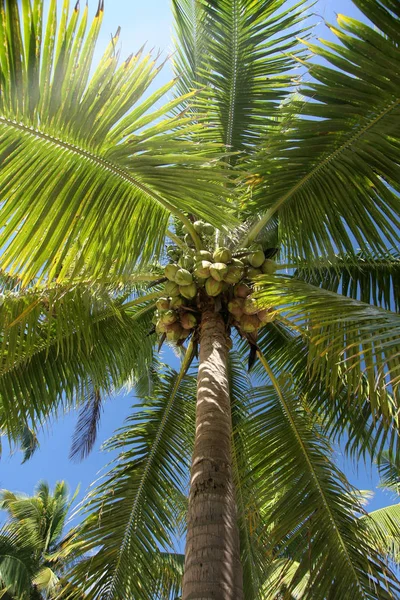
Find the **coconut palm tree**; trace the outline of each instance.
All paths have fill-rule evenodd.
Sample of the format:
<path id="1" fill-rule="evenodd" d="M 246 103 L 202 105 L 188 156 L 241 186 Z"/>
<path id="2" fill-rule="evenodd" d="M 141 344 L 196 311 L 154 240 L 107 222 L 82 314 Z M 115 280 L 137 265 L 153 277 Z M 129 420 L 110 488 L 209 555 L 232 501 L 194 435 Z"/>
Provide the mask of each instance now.
<path id="1" fill-rule="evenodd" d="M 63 534 L 67 516 L 76 493 L 70 501 L 68 497 L 68 489 L 66 483 L 62 481 L 57 483 L 52 493 L 47 483 L 43 481 L 37 485 L 33 497 L 5 490 L 1 490 L 0 509 L 7 512 L 7 519 L 0 532 L 0 573 L 1 597 L 11 600 L 35 600 L 55 598 L 63 584 L 63 577 L 67 566 L 76 556 L 80 546 L 76 530 L 72 529 L 67 534 Z"/>
<path id="2" fill-rule="evenodd" d="M 34 431 L 49 417 L 78 404 L 81 413 L 74 442 L 74 455 L 85 455 L 93 443 L 103 399 L 127 383 L 136 386 L 137 399 L 130 418 L 107 445 L 121 453 L 101 482 L 88 494 L 82 537 L 87 556 L 68 573 L 69 582 L 92 599 L 175 597 L 227 599 L 283 597 L 322 598 L 395 598 L 399 589 L 371 530 L 357 516 L 361 506 L 349 483 L 333 462 L 331 444 L 341 439 L 351 457 L 380 460 L 383 450 L 398 453 L 400 259 L 398 253 L 399 98 L 399 6 L 392 0 L 354 0 L 370 21 L 369 25 L 341 16 L 331 30 L 337 41 L 311 43 L 306 3 L 286 6 L 282 0 L 174 0 L 177 80 L 143 98 L 160 67 L 141 51 L 118 66 L 117 35 L 89 80 L 91 60 L 103 13 L 102 1 L 87 35 L 87 8 L 69 13 L 67 0 L 59 20 L 52 0 L 45 26 L 42 2 L 25 0 L 20 9 L 11 0 L 0 4 L 1 263 L 4 292 L 1 307 L 2 355 L 0 385 L 2 427 L 16 439 L 25 426 Z M 179 368 L 157 366 L 158 349 L 166 342 L 179 354 Z M 183 527 L 186 533 L 185 566 L 173 551 L 174 540 Z M 169 91 L 175 95 L 160 109 L 159 100 Z"/>

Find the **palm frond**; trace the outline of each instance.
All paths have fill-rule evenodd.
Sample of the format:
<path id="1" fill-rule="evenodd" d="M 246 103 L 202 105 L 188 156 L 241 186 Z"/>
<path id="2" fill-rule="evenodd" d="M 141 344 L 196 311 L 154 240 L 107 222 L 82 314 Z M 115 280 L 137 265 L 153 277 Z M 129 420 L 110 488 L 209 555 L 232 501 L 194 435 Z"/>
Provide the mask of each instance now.
<path id="1" fill-rule="evenodd" d="M 400 495 L 400 465 L 397 458 L 400 454 L 388 450 L 383 453 L 378 462 L 378 468 L 381 480 L 381 486 L 393 490 L 398 495 Z"/>
<path id="2" fill-rule="evenodd" d="M 175 27 L 179 43 L 175 71 L 183 75 L 180 83 L 182 92 L 201 85 L 205 88 L 198 101 L 199 110 L 207 114 L 207 122 L 213 126 L 202 132 L 202 136 L 222 143 L 232 152 L 252 151 L 266 129 L 266 122 L 273 123 L 280 103 L 287 95 L 292 83 L 292 76 L 289 72 L 295 64 L 292 54 L 297 52 L 299 45 L 295 35 L 304 35 L 307 30 L 305 23 L 307 8 L 303 0 L 292 6 L 285 6 L 284 0 L 261 0 L 255 3 L 244 0 L 174 0 L 173 4 L 176 18 Z"/>
<path id="3" fill-rule="evenodd" d="M 97 433 L 100 421 L 103 404 L 103 400 L 99 390 L 95 388 L 92 388 L 87 399 L 80 412 L 74 433 L 72 443 L 70 454 L 70 458 L 79 460 L 83 460 L 91 451 L 97 438 Z"/>
<path id="4" fill-rule="evenodd" d="M 189 347 L 179 373 L 169 370 L 160 374 L 153 397 L 143 400 L 138 411 L 129 418 L 126 425 L 107 443 L 107 449 L 120 450 L 120 455 L 98 487 L 90 493 L 86 500 L 85 509 L 90 514 L 84 527 L 84 537 L 86 548 L 92 555 L 78 563 L 68 577 L 72 585 L 81 586 L 88 600 L 98 598 L 105 600 L 133 596 L 143 598 L 153 598 L 160 585 L 159 574 L 154 566 L 157 562 L 160 550 L 169 551 L 176 528 L 177 512 L 188 476 L 193 439 L 195 386 L 195 379 L 186 374 L 193 356 Z"/>
<path id="5" fill-rule="evenodd" d="M 398 583 L 371 544 L 355 514 L 360 507 L 345 478 L 331 460 L 331 452 L 325 437 L 320 432 L 300 401 L 294 395 L 289 383 L 275 377 L 266 359 L 259 353 L 260 359 L 266 370 L 268 383 L 255 390 L 253 404 L 253 420 L 249 423 L 248 438 L 249 450 L 253 454 L 254 474 L 260 482 L 260 501 L 269 506 L 269 552 L 277 557 L 283 556 L 290 547 L 291 558 L 299 563 L 295 576 L 291 579 L 289 591 L 299 584 L 308 573 L 309 578 L 302 598 L 346 597 L 372 599 L 392 598 L 398 591 Z"/>
<path id="6" fill-rule="evenodd" d="M 326 385 L 334 393 L 341 378 L 339 372 L 343 371 L 346 376 L 347 387 L 350 394 L 357 390 L 366 377 L 369 387 L 368 391 L 372 412 L 391 420 L 396 411 L 398 400 L 400 376 L 400 320 L 399 315 L 329 291 L 292 278 L 280 277 L 260 277 L 258 282 L 262 288 L 256 295 L 263 306 L 275 307 L 284 318 L 289 327 L 293 327 L 308 341 L 309 347 L 308 359 L 311 374 L 318 372 L 326 379 Z M 387 403 L 389 399 L 386 390 L 393 393 L 394 407 Z"/>
<path id="7" fill-rule="evenodd" d="M 364 516 L 360 517 L 376 540 L 376 547 L 383 556 L 387 556 L 396 563 L 400 563 L 400 504 L 395 504 L 371 512 Z"/>
<path id="8" fill-rule="evenodd" d="M 44 1 L 39 0 L 32 9 L 30 2 L 2 4 L 0 8 L 0 121 L 1 143 L 0 191 L 2 200 L 0 244 L 2 248 L 1 267 L 21 276 L 25 284 L 37 275 L 60 278 L 84 275 L 85 271 L 104 275 L 111 269 L 126 274 L 139 262 L 143 263 L 160 254 L 170 214 L 178 216 L 199 240 L 184 213 L 194 212 L 219 227 L 231 219 L 224 207 L 224 192 L 214 162 L 222 152 L 214 143 L 193 143 L 191 138 L 201 126 L 193 123 L 185 116 L 171 116 L 171 112 L 183 99 L 168 101 L 163 108 L 155 108 L 156 103 L 173 88 L 174 80 L 142 101 L 141 99 L 161 68 L 153 58 L 140 51 L 119 64 L 118 33 L 112 39 L 103 57 L 90 78 L 93 55 L 103 16 L 103 1 L 87 33 L 88 6 L 81 10 L 78 3 L 69 15 L 69 0 L 63 0 L 61 21 L 57 16 L 57 0 L 51 0 L 46 20 L 44 14 Z"/>
<path id="9" fill-rule="evenodd" d="M 380 461 L 385 452 L 385 448 L 389 448 L 392 454 L 396 455 L 400 446 L 398 419 L 394 408 L 389 419 L 378 415 L 371 407 L 368 382 L 364 375 L 358 388 L 350 392 L 348 387 L 346 374 L 339 370 L 337 384 L 333 392 L 323 372 L 311 374 L 310 370 L 309 347 L 308 341 L 278 321 L 269 324 L 262 329 L 257 340 L 258 347 L 268 359 L 274 370 L 291 383 L 296 390 L 296 394 L 309 406 L 323 431 L 332 441 L 341 442 L 344 450 L 351 458 Z M 393 408 L 395 403 L 389 392 L 385 392 L 382 403 Z M 253 371 L 256 376 L 262 376 L 263 370 L 261 363 L 256 363 Z M 247 344 L 241 347 L 241 354 L 248 352 Z"/>
<path id="10" fill-rule="evenodd" d="M 121 387 L 130 376 L 142 374 L 152 359 L 153 345 L 148 333 L 151 326 L 151 309 L 154 305 L 152 300 L 146 302 L 146 297 L 126 303 L 123 308 L 120 301 L 109 297 L 107 302 L 98 304 L 96 296 L 87 291 L 82 294 L 72 294 L 64 307 L 62 298 L 55 303 L 59 312 L 52 315 L 50 331 L 45 318 L 34 321 L 31 310 L 23 328 L 20 309 L 17 332 L 13 333 L 13 327 L 7 330 L 9 342 L 3 350 L 3 362 L 0 372 L 0 388 L 1 406 L 0 423 L 3 431 L 18 442 L 21 429 L 32 422 L 36 428 L 48 417 L 56 414 L 57 410 L 70 408 L 74 402 L 78 404 L 85 401 L 93 386 L 106 395 Z M 39 315 L 46 314 L 46 306 L 37 304 L 35 311 L 39 311 Z M 29 336 L 28 321 L 33 328 Z M 66 318 L 69 312 L 71 319 Z"/>
<path id="11" fill-rule="evenodd" d="M 314 264 L 305 264 L 294 271 L 294 277 L 305 281 L 315 286 L 319 286 L 330 291 L 337 293 L 391 310 L 399 312 L 400 306 L 400 253 L 393 250 L 377 257 L 360 253 L 355 256 L 339 256 L 327 263 L 321 258 L 320 262 L 316 260 Z"/>
<path id="12" fill-rule="evenodd" d="M 367 17 L 372 16 L 379 31 L 352 19 L 338 15 L 338 26 L 329 28 L 337 37 L 337 43 L 322 40 L 321 45 L 306 44 L 313 54 L 331 64 L 305 62 L 311 80 L 299 91 L 307 100 L 295 102 L 279 130 L 271 136 L 260 158 L 257 170 L 266 179 L 253 194 L 254 209 L 265 213 L 243 243 L 253 240 L 273 215 L 279 215 L 280 237 L 291 261 L 311 260 L 320 254 L 333 258 L 335 254 L 355 253 L 358 246 L 365 253 L 385 254 L 388 246 L 398 247 L 399 242 L 398 195 L 399 191 L 400 135 L 399 75 L 400 51 L 395 32 L 399 27 L 399 15 L 392 0 L 363 0 L 359 3 Z M 292 114 L 293 108 L 297 108 L 298 117 Z"/>

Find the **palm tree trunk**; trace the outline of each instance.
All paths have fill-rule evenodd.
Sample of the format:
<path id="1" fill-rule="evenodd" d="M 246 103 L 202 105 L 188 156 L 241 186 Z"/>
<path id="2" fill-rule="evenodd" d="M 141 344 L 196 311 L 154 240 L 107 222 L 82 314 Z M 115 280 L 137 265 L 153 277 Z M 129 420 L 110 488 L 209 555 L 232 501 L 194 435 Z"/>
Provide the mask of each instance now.
<path id="1" fill-rule="evenodd" d="M 239 536 L 235 495 L 232 470 L 231 445 L 232 429 L 227 364 L 228 350 L 225 324 L 220 314 L 209 308 L 203 313 L 201 325 L 199 369 L 198 376 L 195 443 L 192 464 L 185 558 L 185 570 L 183 582 L 183 600 L 207 599 L 224 600 L 243 600 L 243 579 L 239 551 Z"/>

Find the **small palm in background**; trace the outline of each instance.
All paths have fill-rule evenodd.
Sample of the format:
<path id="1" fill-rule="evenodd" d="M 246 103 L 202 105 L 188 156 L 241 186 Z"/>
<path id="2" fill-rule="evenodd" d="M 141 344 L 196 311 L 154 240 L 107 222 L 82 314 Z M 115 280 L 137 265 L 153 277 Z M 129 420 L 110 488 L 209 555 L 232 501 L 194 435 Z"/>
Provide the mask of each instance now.
<path id="1" fill-rule="evenodd" d="M 68 487 L 64 481 L 58 482 L 52 492 L 46 482 L 42 481 L 37 486 L 33 496 L 28 496 L 3 489 L 0 493 L 0 509 L 7 512 L 7 520 L 0 532 L 0 597 L 10 600 L 36 600 L 53 598 L 63 588 L 63 575 L 66 569 L 74 560 L 79 547 L 74 528 L 65 534 L 64 530 L 69 510 L 77 492 L 70 501 L 68 494 Z"/>

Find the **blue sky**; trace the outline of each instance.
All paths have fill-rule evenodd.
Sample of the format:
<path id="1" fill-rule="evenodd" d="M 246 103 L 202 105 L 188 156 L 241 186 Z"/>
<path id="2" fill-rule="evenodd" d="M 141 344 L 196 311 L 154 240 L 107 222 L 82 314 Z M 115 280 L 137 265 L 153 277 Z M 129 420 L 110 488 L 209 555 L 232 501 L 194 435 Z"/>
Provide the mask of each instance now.
<path id="1" fill-rule="evenodd" d="M 134 398 L 129 394 L 115 397 L 106 404 L 96 447 L 90 456 L 81 464 L 72 463 L 68 458 L 72 434 L 76 421 L 76 414 L 68 415 L 49 427 L 41 436 L 41 449 L 28 463 L 21 465 L 21 453 L 10 456 L 5 448 L 2 458 L 0 476 L 0 487 L 31 493 L 36 483 L 41 479 L 47 479 L 52 486 L 57 480 L 65 479 L 73 490 L 79 484 L 81 485 L 80 500 L 91 482 L 96 479 L 99 470 L 110 460 L 111 456 L 99 451 L 101 443 L 111 435 L 114 429 L 120 426 L 134 402 Z M 171 51 L 172 18 L 169 0 L 106 0 L 106 8 L 102 31 L 95 60 L 99 59 L 111 36 L 120 25 L 122 28 L 119 44 L 122 58 L 138 50 L 146 41 L 148 50 L 154 47 L 161 50 L 167 55 Z M 321 16 L 320 24 L 315 32 L 318 37 L 330 37 L 330 33 L 323 23 L 323 19 L 334 22 L 336 13 L 342 13 L 355 17 L 361 15 L 349 0 L 321 0 L 313 10 Z M 352 466 L 344 462 L 338 448 L 338 463 L 343 467 L 351 482 L 363 489 L 374 489 L 377 483 L 376 471 L 363 465 Z M 378 491 L 369 505 L 369 509 L 375 509 L 390 503 L 394 499 L 386 492 Z M 168 64 L 156 82 L 160 86 L 171 78 L 171 72 Z M 97 6 L 97 0 L 89 0 L 89 6 L 93 15 Z"/>

